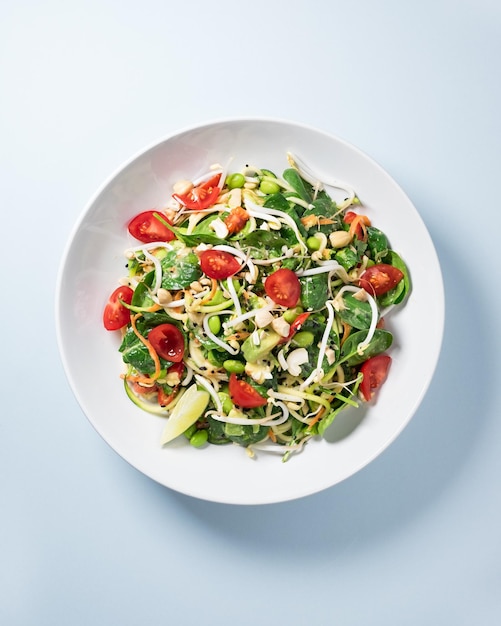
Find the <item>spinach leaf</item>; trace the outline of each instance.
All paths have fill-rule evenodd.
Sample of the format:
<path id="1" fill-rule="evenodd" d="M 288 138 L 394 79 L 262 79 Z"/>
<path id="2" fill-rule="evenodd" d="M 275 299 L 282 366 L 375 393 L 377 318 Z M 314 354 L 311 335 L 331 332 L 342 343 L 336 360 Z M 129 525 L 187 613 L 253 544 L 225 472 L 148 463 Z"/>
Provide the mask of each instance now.
<path id="1" fill-rule="evenodd" d="M 344 308 L 341 308 L 338 312 L 339 318 L 351 326 L 358 329 L 363 330 L 369 329 L 372 318 L 372 310 L 370 304 L 365 301 L 360 301 L 351 294 L 348 293 L 343 295 Z"/>
<path id="2" fill-rule="evenodd" d="M 210 215 L 199 222 L 192 231 L 192 235 L 207 235 L 214 236 L 214 232 L 210 226 L 212 222 L 220 216 L 219 214 L 215 213 Z"/>
<path id="3" fill-rule="evenodd" d="M 336 203 L 332 201 L 329 197 L 319 196 L 310 204 L 312 204 L 311 208 L 305 209 L 303 213 L 303 217 L 310 215 L 314 215 L 329 218 L 333 218 L 337 212 L 337 207 Z M 336 219 L 336 223 L 340 222 Z M 331 228 L 335 229 L 332 225 Z"/>
<path id="4" fill-rule="evenodd" d="M 388 253 L 389 249 L 388 241 L 386 236 L 383 232 L 376 228 L 371 226 L 367 226 L 368 244 L 371 258 L 376 264 L 381 263 Z"/>
<path id="5" fill-rule="evenodd" d="M 338 250 L 335 254 L 335 259 L 342 267 L 348 271 L 354 267 L 359 261 L 359 257 L 356 251 L 351 247 L 346 247 Z"/>
<path id="6" fill-rule="evenodd" d="M 287 168 L 283 173 L 283 177 L 286 182 L 290 185 L 301 199 L 307 202 L 311 202 L 313 198 L 312 186 L 308 183 L 302 179 L 297 170 L 293 168 Z"/>
<path id="7" fill-rule="evenodd" d="M 123 361 L 128 364 L 132 365 L 138 372 L 145 374 L 152 374 L 155 370 L 155 364 L 149 353 L 147 347 L 142 343 L 134 332 L 131 327 L 128 327 L 121 344 L 119 351 L 121 352 Z M 172 363 L 159 357 L 162 368 L 167 369 Z M 142 335 L 144 333 L 140 331 Z"/>
<path id="8" fill-rule="evenodd" d="M 266 199 L 263 205 L 265 207 L 279 210 L 284 211 L 288 210 L 290 206 L 288 201 L 282 193 L 276 193 L 266 197 Z"/>
<path id="9" fill-rule="evenodd" d="M 206 417 L 208 424 L 208 441 L 212 444 L 221 445 L 229 443 L 230 439 L 226 436 L 224 428 L 225 424 L 209 416 Z"/>
<path id="10" fill-rule="evenodd" d="M 397 284 L 395 288 L 389 291 L 378 298 L 378 301 L 383 308 L 393 304 L 397 304 L 403 301 L 404 299 L 410 291 L 411 286 L 409 273 L 406 265 L 399 255 L 395 251 L 390 250 L 385 258 L 385 262 L 390 264 L 402 271 L 404 278 Z"/>
<path id="11" fill-rule="evenodd" d="M 177 250 L 170 250 L 167 254 L 161 261 L 163 277 L 161 286 L 165 289 L 170 290 L 178 290 L 189 286 L 194 281 L 198 280 L 202 275 L 202 273 L 197 255 L 191 252 L 183 256 L 178 256 Z"/>
<path id="12" fill-rule="evenodd" d="M 391 345 L 393 341 L 393 337 L 390 332 L 382 329 L 376 329 L 372 339 L 361 355 L 358 353 L 357 348 L 360 343 L 363 342 L 367 335 L 365 330 L 358 331 L 348 336 L 342 347 L 341 354 L 341 362 L 345 362 L 349 365 L 358 365 L 370 358 L 387 350 Z"/>
<path id="13" fill-rule="evenodd" d="M 242 248 L 249 247 L 260 249 L 267 249 L 276 253 L 276 256 L 280 256 L 282 246 L 287 245 L 286 239 L 277 231 L 255 230 L 241 239 L 241 244 Z"/>
<path id="14" fill-rule="evenodd" d="M 150 288 L 154 282 L 155 274 L 155 269 L 147 274 L 142 281 L 138 283 L 137 287 L 135 288 L 131 304 L 133 307 L 146 308 L 152 306 L 154 303 L 153 299 L 150 296 Z"/>
<path id="15" fill-rule="evenodd" d="M 154 213 L 155 217 L 171 231 L 175 234 L 177 239 L 189 247 L 194 247 L 202 243 L 216 245 L 227 244 L 226 240 L 220 238 L 209 232 L 204 232 L 197 234 L 186 234 L 185 230 L 171 225 L 158 213 Z"/>
<path id="16" fill-rule="evenodd" d="M 229 440 L 239 444 L 245 446 L 255 443 L 264 439 L 269 431 L 269 427 L 258 424 L 254 425 L 241 425 L 228 423 L 224 423 L 224 434 Z"/>
<path id="17" fill-rule="evenodd" d="M 317 275 L 301 277 L 299 280 L 301 285 L 301 301 L 302 305 L 305 310 L 318 310 L 323 308 L 328 298 L 328 277 L 327 273 L 317 274 Z"/>

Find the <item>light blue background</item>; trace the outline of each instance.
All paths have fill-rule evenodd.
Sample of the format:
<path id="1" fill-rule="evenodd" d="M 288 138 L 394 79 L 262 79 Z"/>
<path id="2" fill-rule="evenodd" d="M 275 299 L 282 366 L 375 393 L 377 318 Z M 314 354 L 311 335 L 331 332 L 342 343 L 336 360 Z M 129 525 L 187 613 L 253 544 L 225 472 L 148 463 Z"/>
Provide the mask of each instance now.
<path id="1" fill-rule="evenodd" d="M 2 303 L 0 457 L 0 623 L 9 626 L 200 624 L 473 625 L 498 625 L 501 611 L 501 460 L 499 286 L 501 135 L 501 4 L 496 0 L 337 1 L 236 1 L 4 0 L 0 6 L 0 194 L 2 209 Z M 341 485 L 302 500 L 260 507 L 232 507 L 191 499 L 158 486 L 125 463 L 97 436 L 70 392 L 57 351 L 54 322 L 55 280 L 65 243 L 82 209 L 104 179 L 140 149 L 177 128 L 226 116 L 278 116 L 318 127 L 350 141 L 376 159 L 404 188 L 423 217 L 437 248 L 445 282 L 447 315 L 443 349 L 431 388 L 410 425 L 382 456 Z"/>

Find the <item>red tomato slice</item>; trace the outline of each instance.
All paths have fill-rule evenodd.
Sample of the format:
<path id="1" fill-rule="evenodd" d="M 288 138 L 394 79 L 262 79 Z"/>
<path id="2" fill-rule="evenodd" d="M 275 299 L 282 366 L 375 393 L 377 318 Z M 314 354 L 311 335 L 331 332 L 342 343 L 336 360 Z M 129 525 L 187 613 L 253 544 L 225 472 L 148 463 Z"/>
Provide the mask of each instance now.
<path id="1" fill-rule="evenodd" d="M 359 286 L 373 296 L 381 296 L 395 287 L 405 275 L 397 268 L 388 264 L 377 264 L 366 269 L 362 274 L 359 280 Z"/>
<path id="2" fill-rule="evenodd" d="M 343 221 L 348 224 L 351 224 L 356 216 L 358 215 L 357 213 L 352 211 L 348 211 L 344 216 Z"/>
<path id="3" fill-rule="evenodd" d="M 182 362 L 185 349 L 185 340 L 182 331 L 176 326 L 172 324 L 166 323 L 153 328 L 148 335 L 148 339 L 156 353 L 162 358 L 168 361 L 175 363 Z"/>
<path id="4" fill-rule="evenodd" d="M 184 362 L 180 361 L 181 362 L 176 362 L 168 368 L 167 373 L 168 374 L 177 374 L 179 377 L 179 381 L 181 381 L 185 368 Z"/>
<path id="5" fill-rule="evenodd" d="M 259 394 L 257 390 L 255 389 L 247 382 L 237 378 L 236 373 L 231 373 L 229 381 L 229 393 L 232 400 L 235 404 L 243 408 L 254 408 L 266 405 L 267 403 L 267 399 Z"/>
<path id="6" fill-rule="evenodd" d="M 264 285 L 266 293 L 276 304 L 290 308 L 296 306 L 301 294 L 301 286 L 298 278 L 294 272 L 287 268 L 282 268 L 271 274 L 266 280 Z"/>
<path id="7" fill-rule="evenodd" d="M 201 253 L 200 258 L 201 269 L 208 277 L 216 279 L 224 279 L 234 275 L 241 269 L 241 265 L 234 255 L 221 250 L 210 249 Z"/>
<path id="8" fill-rule="evenodd" d="M 360 390 L 365 400 L 369 402 L 376 390 L 383 384 L 387 377 L 389 368 L 391 364 L 391 357 L 387 355 L 381 354 L 369 359 L 362 364 L 360 371 L 363 375 L 363 379 L 360 385 Z"/>
<path id="9" fill-rule="evenodd" d="M 128 383 L 131 385 L 132 389 L 136 394 L 140 395 L 149 394 L 157 391 L 157 386 L 155 385 L 151 386 L 147 386 L 141 385 L 140 384 L 136 382 L 131 382 L 133 383 Z"/>
<path id="10" fill-rule="evenodd" d="M 290 330 L 288 336 L 281 339 L 279 343 L 285 343 L 291 340 L 295 334 L 295 333 L 299 331 L 306 320 L 310 315 L 309 311 L 301 314 L 294 320 L 290 326 Z"/>
<path id="11" fill-rule="evenodd" d="M 103 318 L 104 327 L 108 330 L 117 330 L 127 325 L 130 319 L 130 310 L 123 305 L 122 302 L 129 304 L 131 303 L 133 295 L 133 290 L 127 286 L 121 286 L 113 291 L 104 309 Z"/>
<path id="12" fill-rule="evenodd" d="M 186 194 L 181 195 L 177 194 L 172 195 L 174 198 L 189 209 L 200 210 L 205 209 L 211 206 L 215 203 L 220 192 L 220 188 L 218 186 L 221 175 L 217 174 L 207 181 L 195 187 L 193 187 L 191 191 Z"/>
<path id="13" fill-rule="evenodd" d="M 129 233 L 135 238 L 144 243 L 148 243 L 158 241 L 172 241 L 175 237 L 174 233 L 165 226 L 154 214 L 160 212 L 151 210 L 140 213 L 129 222 L 128 227 Z M 168 219 L 162 216 L 165 221 L 170 223 Z"/>
<path id="14" fill-rule="evenodd" d="M 358 240 L 362 240 L 365 236 L 365 227 L 370 225 L 371 223 L 368 217 L 364 215 L 361 215 L 353 211 L 348 211 L 344 216 L 343 220 L 346 224 L 350 224 L 350 233 L 355 234 Z"/>
<path id="15" fill-rule="evenodd" d="M 172 390 L 169 395 L 162 387 L 158 386 L 157 393 L 157 401 L 159 405 L 163 407 L 169 404 L 174 398 L 177 392 L 177 387 Z"/>

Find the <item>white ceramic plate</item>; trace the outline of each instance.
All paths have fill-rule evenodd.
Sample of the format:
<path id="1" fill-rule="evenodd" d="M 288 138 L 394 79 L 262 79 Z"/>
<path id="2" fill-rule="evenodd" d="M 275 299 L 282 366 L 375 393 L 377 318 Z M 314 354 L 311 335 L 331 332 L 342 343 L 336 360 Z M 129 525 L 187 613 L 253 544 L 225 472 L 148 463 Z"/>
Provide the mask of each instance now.
<path id="1" fill-rule="evenodd" d="M 444 319 L 443 283 L 436 252 L 421 218 L 403 191 L 381 167 L 352 145 L 316 129 L 285 121 L 262 119 L 237 119 L 215 122 L 183 130 L 146 149 L 119 169 L 100 189 L 83 212 L 68 242 L 58 280 L 56 311 L 58 340 L 63 363 L 72 389 L 87 418 L 108 444 L 134 467 L 161 484 L 191 496 L 224 503 L 253 504 L 287 501 L 323 490 L 349 477 L 373 460 L 397 437 L 416 411 L 431 381 L 440 352 Z M 386 233 L 393 248 L 401 254 L 411 271 L 412 293 L 404 307 L 390 315 L 386 322 L 395 337 L 391 353 L 393 361 L 388 380 L 379 392 L 376 403 L 355 411 L 350 409 L 338 417 L 323 440 L 311 440 L 302 452 L 282 464 L 280 455 L 261 453 L 251 461 L 243 448 L 232 445 L 193 449 L 183 436 L 162 449 L 159 442 L 165 419 L 144 413 L 127 399 L 119 375 L 124 371 L 118 349 L 119 335 L 103 330 L 102 313 L 107 298 L 125 272 L 123 250 L 130 245 L 125 225 L 137 212 L 164 206 L 176 179 L 198 177 L 214 162 L 225 163 L 232 156 L 235 170 L 249 163 L 281 173 L 287 166 L 286 151 L 296 154 L 316 172 L 349 182 L 354 187 L 374 225 Z"/>

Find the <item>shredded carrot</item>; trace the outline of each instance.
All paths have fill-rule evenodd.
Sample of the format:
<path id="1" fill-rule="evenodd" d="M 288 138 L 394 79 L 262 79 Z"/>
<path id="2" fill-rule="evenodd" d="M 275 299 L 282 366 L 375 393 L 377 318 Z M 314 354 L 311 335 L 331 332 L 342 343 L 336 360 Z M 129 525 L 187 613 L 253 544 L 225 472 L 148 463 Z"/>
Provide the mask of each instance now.
<path id="1" fill-rule="evenodd" d="M 175 301 L 182 299 L 184 296 L 184 291 L 180 291 L 177 291 L 173 299 Z M 172 307 L 172 310 L 177 313 L 181 313 L 182 312 L 182 308 L 180 307 Z"/>
<path id="2" fill-rule="evenodd" d="M 308 427 L 308 429 L 311 429 L 313 425 L 320 421 L 324 414 L 326 410 L 324 406 L 322 406 L 319 410 L 317 414 L 310 420 Z"/>
<path id="3" fill-rule="evenodd" d="M 317 216 L 315 215 L 310 214 L 310 215 L 301 218 L 300 220 L 303 225 L 307 228 L 309 228 L 318 225 L 319 221 Z"/>
<path id="4" fill-rule="evenodd" d="M 347 323 L 343 321 L 342 323 L 343 325 L 343 334 L 340 343 L 341 347 L 348 337 L 351 331 L 351 326 Z"/>
<path id="5" fill-rule="evenodd" d="M 212 278 L 211 281 L 212 281 L 211 290 L 209 294 L 202 299 L 202 300 L 198 303 L 202 305 L 205 304 L 213 299 L 216 293 L 218 285 L 218 283 L 216 279 Z"/>
<path id="6" fill-rule="evenodd" d="M 335 221 L 330 218 L 319 218 L 318 220 L 318 224 L 321 225 L 329 225 L 335 223 L 333 222 Z"/>
<path id="7" fill-rule="evenodd" d="M 251 333 L 247 331 L 239 331 L 227 337 L 225 337 L 226 341 L 246 339 Z"/>
<path id="8" fill-rule="evenodd" d="M 144 310 L 143 312 L 155 312 L 162 308 L 160 304 L 154 303 L 152 306 Z"/>
<path id="9" fill-rule="evenodd" d="M 136 324 L 137 319 L 142 316 L 141 312 L 131 316 L 131 327 L 138 338 L 146 347 L 155 365 L 155 371 L 153 375 L 148 377 L 138 376 L 126 376 L 127 380 L 134 382 L 150 384 L 159 378 L 161 370 L 161 366 L 158 354 L 157 354 L 152 345 L 138 330 Z"/>
<path id="10" fill-rule="evenodd" d="M 273 442 L 276 443 L 277 439 L 276 435 L 272 428 L 270 427 L 268 431 L 268 435 Z"/>
<path id="11" fill-rule="evenodd" d="M 349 232 L 352 237 L 356 235 L 359 227 L 361 229 L 364 241 L 367 237 L 367 231 L 366 226 L 370 226 L 371 222 L 369 218 L 365 215 L 360 215 L 356 214 L 350 224 Z"/>

